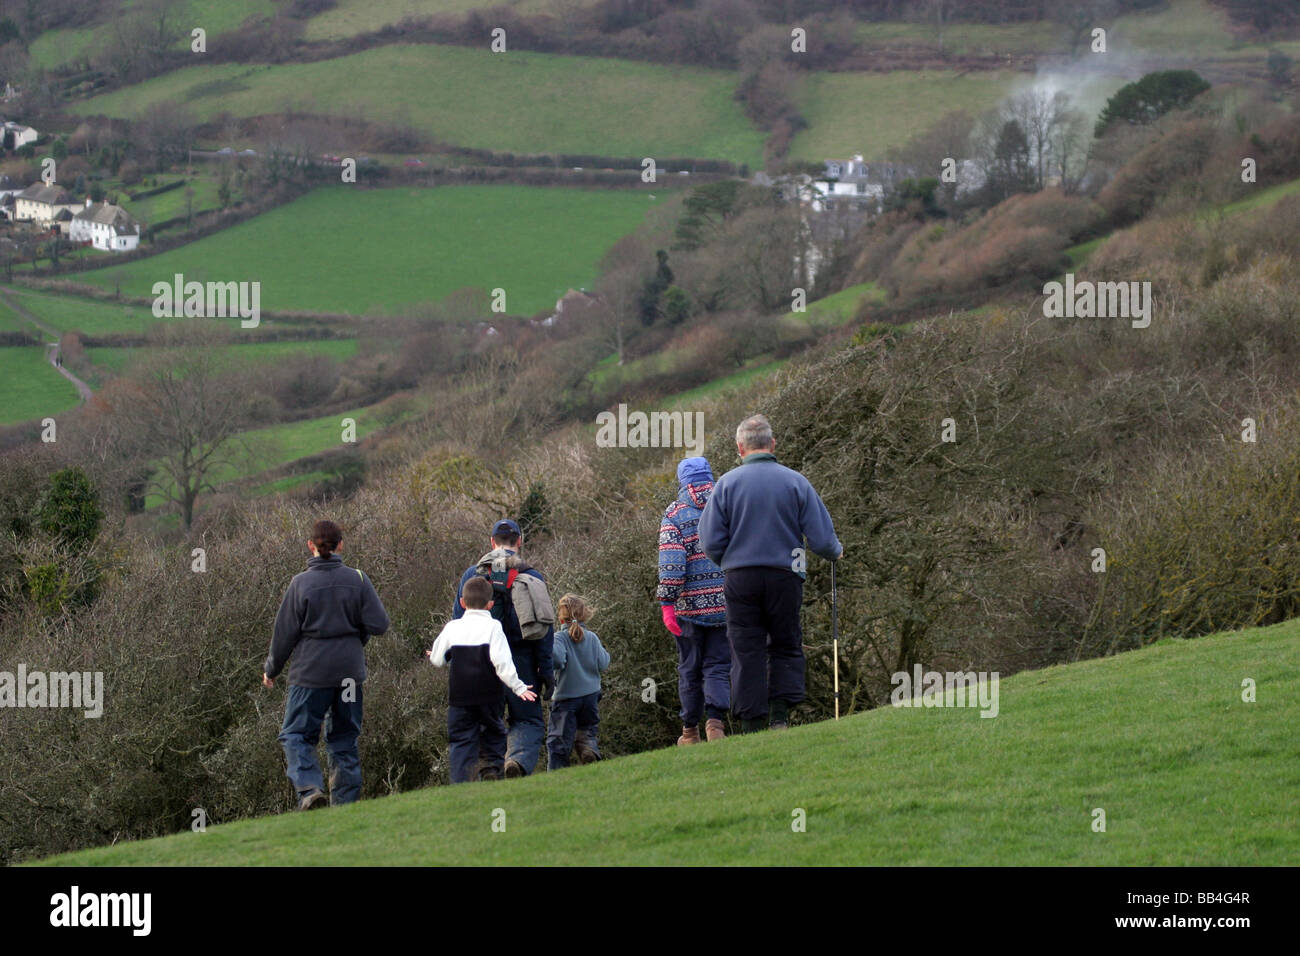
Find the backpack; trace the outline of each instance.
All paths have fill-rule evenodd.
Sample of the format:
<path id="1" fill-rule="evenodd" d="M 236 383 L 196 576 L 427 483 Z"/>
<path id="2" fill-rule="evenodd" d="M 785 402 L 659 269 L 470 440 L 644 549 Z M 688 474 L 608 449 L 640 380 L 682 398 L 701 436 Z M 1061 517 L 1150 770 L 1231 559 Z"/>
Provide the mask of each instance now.
<path id="1" fill-rule="evenodd" d="M 511 592 L 519 571 L 526 569 L 526 564 L 518 567 L 490 571 L 486 576 L 492 586 L 493 592 L 493 604 L 490 610 L 491 617 L 502 622 L 504 627 L 507 620 L 513 617 L 516 630 L 518 626 L 517 617 L 514 612 L 512 596 Z"/>
<path id="2" fill-rule="evenodd" d="M 526 619 L 521 621 L 514 602 L 514 587 L 520 572 L 530 572 L 535 569 L 520 560 L 514 567 L 490 568 L 487 572 L 478 572 L 491 583 L 493 590 L 493 604 L 489 614 L 500 622 L 508 637 L 515 635 L 524 640 L 536 640 L 546 636 L 554 619 L 554 614 L 544 582 L 527 577 L 520 585 L 524 592 L 522 605 Z"/>

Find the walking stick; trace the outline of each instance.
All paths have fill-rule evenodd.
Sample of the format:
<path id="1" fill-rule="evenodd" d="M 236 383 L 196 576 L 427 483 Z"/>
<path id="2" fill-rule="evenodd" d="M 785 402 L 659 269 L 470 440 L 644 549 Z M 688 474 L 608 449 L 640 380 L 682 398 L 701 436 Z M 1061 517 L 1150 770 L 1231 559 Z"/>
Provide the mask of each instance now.
<path id="1" fill-rule="evenodd" d="M 832 571 L 831 575 L 832 587 L 832 619 L 833 641 L 834 675 L 834 694 L 835 720 L 839 721 L 840 699 L 838 672 L 838 623 L 836 577 L 836 562 L 832 562 Z"/>

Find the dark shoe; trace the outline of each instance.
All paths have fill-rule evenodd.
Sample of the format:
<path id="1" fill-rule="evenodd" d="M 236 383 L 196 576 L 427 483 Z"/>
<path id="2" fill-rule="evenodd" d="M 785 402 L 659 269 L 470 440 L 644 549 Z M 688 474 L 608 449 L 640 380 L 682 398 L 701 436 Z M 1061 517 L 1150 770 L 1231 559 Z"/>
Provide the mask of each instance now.
<path id="1" fill-rule="evenodd" d="M 677 746 L 687 746 L 700 743 L 700 734 L 698 726 L 686 727 L 684 726 L 681 734 L 677 740 Z"/>
<path id="2" fill-rule="evenodd" d="M 706 722 L 706 739 L 710 742 L 725 739 L 727 735 L 725 729 L 723 721 L 718 718 L 709 718 Z"/>
<path id="3" fill-rule="evenodd" d="M 300 797 L 298 808 L 301 810 L 311 810 L 320 808 L 328 805 L 329 800 L 326 794 L 319 790 L 313 789 Z"/>
<path id="4" fill-rule="evenodd" d="M 599 761 L 601 757 L 598 751 L 592 747 L 587 736 L 580 733 L 575 738 L 573 754 L 576 761 L 580 764 L 587 764 Z"/>
<path id="5" fill-rule="evenodd" d="M 784 721 L 775 721 L 770 724 L 770 729 L 775 730 L 785 730 L 789 728 L 788 722 Z"/>
<path id="6" fill-rule="evenodd" d="M 788 728 L 789 720 L 789 705 L 786 701 L 774 699 L 769 701 L 769 713 L 770 725 L 772 729 L 784 729 Z"/>
<path id="7" fill-rule="evenodd" d="M 741 720 L 741 734 L 747 734 L 757 732 L 767 729 L 767 718 L 762 718 L 750 719 L 746 718 Z"/>
<path id="8" fill-rule="evenodd" d="M 514 779 L 526 776 L 524 769 L 517 761 L 511 760 L 507 760 L 504 767 L 505 777 L 508 779 Z"/>
<path id="9" fill-rule="evenodd" d="M 485 766 L 480 768 L 478 772 L 478 779 L 482 781 L 499 781 L 501 778 L 501 772 L 498 768 Z"/>

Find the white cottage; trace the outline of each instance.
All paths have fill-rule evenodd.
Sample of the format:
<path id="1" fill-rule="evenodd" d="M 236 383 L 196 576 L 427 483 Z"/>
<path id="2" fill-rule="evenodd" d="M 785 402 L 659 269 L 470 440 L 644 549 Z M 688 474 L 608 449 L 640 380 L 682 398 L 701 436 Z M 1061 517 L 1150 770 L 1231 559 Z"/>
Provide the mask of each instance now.
<path id="1" fill-rule="evenodd" d="M 85 207 L 73 215 L 68 237 L 74 242 L 90 242 L 93 247 L 104 251 L 119 252 L 131 251 L 138 247 L 140 235 L 140 226 L 125 210 L 118 206 L 106 202 L 94 203 L 87 198 Z"/>

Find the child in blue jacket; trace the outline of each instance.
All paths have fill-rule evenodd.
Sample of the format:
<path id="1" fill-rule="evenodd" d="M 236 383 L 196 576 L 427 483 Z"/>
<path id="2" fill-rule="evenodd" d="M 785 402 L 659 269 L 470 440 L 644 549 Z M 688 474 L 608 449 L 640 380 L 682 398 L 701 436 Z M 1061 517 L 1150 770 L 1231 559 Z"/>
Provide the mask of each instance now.
<path id="1" fill-rule="evenodd" d="M 595 633 L 582 625 L 590 618 L 591 611 L 578 595 L 565 594 L 557 604 L 554 649 L 556 684 L 550 715 L 550 726 L 547 739 L 548 771 L 567 767 L 572 754 L 581 764 L 600 760 L 597 740 L 599 719 L 598 703 L 601 696 L 600 674 L 610 665 L 610 656 Z"/>

